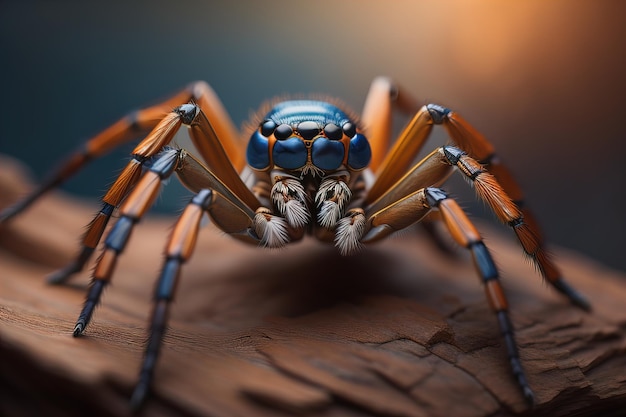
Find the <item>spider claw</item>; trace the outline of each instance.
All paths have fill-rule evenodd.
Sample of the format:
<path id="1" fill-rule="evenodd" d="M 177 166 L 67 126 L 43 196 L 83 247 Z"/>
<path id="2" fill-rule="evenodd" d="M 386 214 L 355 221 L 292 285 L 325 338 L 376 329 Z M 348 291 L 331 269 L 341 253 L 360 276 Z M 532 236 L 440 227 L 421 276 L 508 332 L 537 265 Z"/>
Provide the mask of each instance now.
<path id="1" fill-rule="evenodd" d="M 73 336 L 76 337 L 80 336 L 83 332 L 85 328 L 85 323 L 83 320 L 79 320 L 76 324 L 73 331 Z"/>
<path id="2" fill-rule="evenodd" d="M 564 279 L 560 278 L 553 282 L 554 287 L 560 292 L 569 298 L 570 302 L 583 310 L 588 312 L 592 310 L 591 304 L 583 295 L 576 290 L 568 283 Z"/>
<path id="3" fill-rule="evenodd" d="M 76 263 L 74 262 L 69 264 L 65 267 L 53 272 L 46 277 L 46 282 L 49 284 L 56 285 L 64 283 L 71 275 L 80 270 L 76 268 Z"/>
<path id="4" fill-rule="evenodd" d="M 144 380 L 140 380 L 135 387 L 131 396 L 130 403 L 131 410 L 134 412 L 138 412 L 144 405 L 149 393 L 149 385 Z"/>
<path id="5" fill-rule="evenodd" d="M 46 281 L 50 284 L 56 285 L 63 283 L 76 273 L 81 272 L 94 251 L 94 248 L 88 246 L 84 246 L 78 256 L 72 261 L 65 266 L 53 272 L 47 276 Z"/>
<path id="6" fill-rule="evenodd" d="M 524 386 L 523 389 L 523 394 L 527 402 L 531 408 L 533 408 L 537 405 L 536 398 L 534 393 L 530 388 L 529 386 Z"/>
<path id="7" fill-rule="evenodd" d="M 0 210 L 0 224 L 7 223 L 12 219 L 30 206 L 39 196 L 45 192 L 46 188 L 42 186 L 39 190 L 31 194 L 24 199 L 11 206 L 6 207 Z"/>
<path id="8" fill-rule="evenodd" d="M 19 212 L 19 208 L 16 207 L 18 206 L 12 206 L 14 207 L 9 207 L 4 209 L 0 211 L 0 224 L 7 222 L 11 219 Z"/>

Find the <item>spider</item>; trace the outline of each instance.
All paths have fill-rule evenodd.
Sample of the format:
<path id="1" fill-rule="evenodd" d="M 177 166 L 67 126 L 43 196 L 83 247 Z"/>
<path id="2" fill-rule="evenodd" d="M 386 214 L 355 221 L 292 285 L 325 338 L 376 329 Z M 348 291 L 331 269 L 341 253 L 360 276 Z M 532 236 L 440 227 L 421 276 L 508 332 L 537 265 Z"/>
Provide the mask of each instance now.
<path id="1" fill-rule="evenodd" d="M 455 171 L 468 180 L 498 219 L 513 228 L 525 253 L 530 257 L 548 283 L 582 309 L 590 310 L 588 301 L 564 280 L 544 249 L 540 231 L 523 202 L 523 193 L 488 141 L 457 113 L 435 103 L 422 106 L 405 90 L 386 77 L 373 80 L 360 119 L 336 99 L 278 99 L 266 105 L 249 124 L 247 149 L 217 96 L 206 82 L 195 82 L 159 104 L 130 113 L 86 142 L 83 148 L 72 155 L 50 179 L 22 201 L 0 214 L 0 222 L 9 220 L 81 168 L 84 164 L 122 144 L 144 136 L 132 153 L 132 158 L 102 199 L 102 207 L 90 223 L 82 239 L 82 248 L 72 263 L 48 276 L 51 283 L 61 283 L 83 268 L 98 245 L 114 210 L 119 209 L 119 218 L 106 234 L 101 254 L 94 269 L 84 304 L 73 331 L 74 337 L 83 334 L 135 226 L 155 200 L 165 179 L 174 174 L 194 195 L 178 219 L 167 244 L 162 269 L 156 285 L 149 335 L 131 405 L 138 409 L 148 396 L 181 268 L 193 252 L 202 217 L 205 212 L 220 229 L 235 238 L 254 245 L 276 248 L 310 235 L 333 244 L 345 256 L 420 221 L 426 226 L 441 221 L 455 241 L 469 251 L 504 339 L 512 374 L 529 404 L 536 402 L 521 364 L 506 299 L 494 262 L 478 231 L 460 207 L 440 186 Z M 439 147 L 418 162 L 414 161 L 436 124 L 445 127 L 452 143 Z M 184 124 L 200 157 L 173 145 L 173 137 Z M 411 119 L 393 143 L 391 132 L 392 115 L 396 111 L 409 115 Z"/>

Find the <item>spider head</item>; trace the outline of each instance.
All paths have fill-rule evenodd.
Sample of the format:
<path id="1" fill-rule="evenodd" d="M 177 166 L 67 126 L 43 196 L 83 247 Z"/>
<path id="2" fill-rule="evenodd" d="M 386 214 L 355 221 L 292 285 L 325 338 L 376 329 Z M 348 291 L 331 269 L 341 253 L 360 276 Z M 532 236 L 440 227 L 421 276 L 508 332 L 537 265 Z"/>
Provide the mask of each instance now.
<path id="1" fill-rule="evenodd" d="M 370 146 L 364 135 L 358 131 L 356 123 L 343 111 L 334 105 L 324 101 L 306 100 L 295 100 L 280 102 L 270 110 L 252 135 L 248 145 L 247 154 L 248 164 L 253 168 L 259 170 L 268 170 L 277 167 L 290 171 L 315 172 L 332 172 L 344 167 L 354 170 L 361 170 L 367 166 L 371 158 Z"/>

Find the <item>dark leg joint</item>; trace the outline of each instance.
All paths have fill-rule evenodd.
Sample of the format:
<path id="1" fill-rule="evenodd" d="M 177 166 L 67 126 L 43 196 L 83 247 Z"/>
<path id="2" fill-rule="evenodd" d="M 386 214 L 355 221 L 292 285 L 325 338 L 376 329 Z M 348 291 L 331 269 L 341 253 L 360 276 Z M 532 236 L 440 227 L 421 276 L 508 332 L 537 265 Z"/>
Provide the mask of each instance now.
<path id="1" fill-rule="evenodd" d="M 209 189 L 204 189 L 200 191 L 192 198 L 191 203 L 197 205 L 206 210 L 210 204 L 212 200 L 212 191 Z"/>
<path id="2" fill-rule="evenodd" d="M 450 163 L 452 165 L 457 165 L 460 159 L 463 155 L 467 154 L 461 150 L 460 149 L 453 146 L 443 146 L 443 151 L 446 158 Z"/>
<path id="3" fill-rule="evenodd" d="M 442 189 L 431 187 L 425 189 L 425 193 L 427 201 L 430 207 L 437 207 L 440 202 L 448 198 L 447 194 Z"/>
<path id="4" fill-rule="evenodd" d="M 174 171 L 178 165 L 178 161 L 180 156 L 180 150 L 166 146 L 163 150 L 144 165 L 148 166 L 149 170 L 159 175 L 161 179 L 169 177 Z"/>
<path id="5" fill-rule="evenodd" d="M 426 107 L 435 124 L 442 124 L 451 111 L 451 110 L 447 108 L 440 105 L 434 104 L 428 104 Z"/>
<path id="6" fill-rule="evenodd" d="M 198 106 L 194 104 L 189 103 L 180 106 L 173 110 L 180 115 L 182 122 L 187 125 L 191 125 L 193 121 L 199 112 L 200 110 Z"/>

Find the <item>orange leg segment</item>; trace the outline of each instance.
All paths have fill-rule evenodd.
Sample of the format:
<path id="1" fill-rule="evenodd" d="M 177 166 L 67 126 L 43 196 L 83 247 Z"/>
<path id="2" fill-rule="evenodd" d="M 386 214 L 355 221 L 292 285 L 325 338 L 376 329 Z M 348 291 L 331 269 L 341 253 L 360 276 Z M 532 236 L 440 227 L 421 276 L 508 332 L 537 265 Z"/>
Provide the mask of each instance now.
<path id="1" fill-rule="evenodd" d="M 245 145 L 241 143 L 238 132 L 217 96 L 207 83 L 200 81 L 190 84 L 184 89 L 167 99 L 155 105 L 132 112 L 120 119 L 98 134 L 90 138 L 81 149 L 69 156 L 49 178 L 30 194 L 16 204 L 3 210 L 0 214 L 0 223 L 7 221 L 22 212 L 46 193 L 60 185 L 77 172 L 91 160 L 104 155 L 113 149 L 144 135 L 154 128 L 175 108 L 190 101 L 197 103 L 203 110 L 219 138 L 236 170 L 240 172 L 245 163 L 243 150 Z M 153 150 L 152 155 L 161 149 Z"/>
<path id="2" fill-rule="evenodd" d="M 522 367 L 514 334 L 514 329 L 508 314 L 508 303 L 499 279 L 499 274 L 491 255 L 479 234 L 477 230 L 455 200 L 449 198 L 442 190 L 435 188 L 427 188 L 425 192 L 428 203 L 431 207 L 439 209 L 443 218 L 444 223 L 457 243 L 471 251 L 475 267 L 483 282 L 486 296 L 490 306 L 497 317 L 501 332 L 505 342 L 511 369 L 525 398 L 531 405 L 535 403 L 535 398 Z"/>
<path id="3" fill-rule="evenodd" d="M 104 204 L 100 211 L 88 225 L 86 233 L 83 235 L 81 249 L 77 257 L 66 266 L 54 272 L 47 277 L 48 282 L 56 284 L 64 282 L 73 274 L 82 270 L 84 266 L 91 256 L 102 236 L 114 209 L 119 205 L 138 182 L 141 175 L 143 163 L 155 154 L 171 141 L 182 123 L 178 113 L 172 112 L 160 121 L 150 135 L 143 140 L 135 149 L 134 158 L 130 161 L 102 199 Z"/>
<path id="4" fill-rule="evenodd" d="M 444 147 L 448 161 L 472 181 L 479 197 L 487 203 L 501 221 L 512 227 L 527 254 L 535 263 L 545 279 L 555 288 L 570 299 L 572 303 L 586 310 L 590 309 L 590 303 L 563 279 L 559 270 L 547 254 L 542 243 L 542 234 L 531 212 L 524 206 L 523 193 L 508 169 L 497 158 L 494 147 L 472 126 L 458 114 L 444 107 L 434 104 L 428 104 L 417 111 L 379 165 L 374 165 L 376 178 L 365 199 L 366 205 L 373 205 L 385 200 L 386 196 L 400 189 L 408 176 L 406 172 L 429 137 L 434 124 L 442 125 L 447 131 L 454 144 L 461 148 Z M 373 115 L 379 109 L 378 120 L 383 122 L 384 127 L 374 131 L 374 141 L 372 147 L 385 145 L 389 143 L 382 131 L 388 131 L 391 105 L 389 97 L 397 96 L 404 105 L 396 107 L 401 110 L 406 110 L 414 106 L 413 101 L 407 98 L 408 94 L 386 79 L 381 79 L 374 82 L 366 101 L 364 121 L 377 120 Z M 378 109 L 372 102 L 375 98 L 383 102 Z M 438 184 L 416 184 L 414 189 Z"/>
<path id="5" fill-rule="evenodd" d="M 223 107 L 209 86 L 203 82 L 197 82 L 190 85 L 187 89 L 165 102 L 136 113 L 134 123 L 130 124 L 131 115 L 123 119 L 89 141 L 85 146 L 87 158 L 74 158 L 72 164 L 61 170 L 62 175 L 56 175 L 55 184 L 60 182 L 81 167 L 83 163 L 92 157 L 100 155 L 132 137 L 130 126 L 153 127 L 152 131 L 134 148 L 132 159 L 103 197 L 103 207 L 88 226 L 82 240 L 82 247 L 78 255 L 70 264 L 48 276 L 49 283 L 62 283 L 75 273 L 81 270 L 89 259 L 98 243 L 115 208 L 119 206 L 138 181 L 144 161 L 154 156 L 170 143 L 183 124 L 189 126 L 192 140 L 209 166 L 213 168 L 223 181 L 251 207 L 259 204 L 238 176 L 238 169 L 243 168 L 244 160 L 238 142 L 238 136 Z M 42 194 L 36 192 L 7 216 L 11 217 L 24 208 Z M 183 104 L 166 113 L 162 110 L 176 103 L 191 99 L 199 104 Z M 236 160 L 237 166 L 231 164 L 231 157 Z M 207 111 L 200 109 L 201 104 Z M 215 119 L 213 123 L 208 120 Z"/>
<path id="6" fill-rule="evenodd" d="M 388 151 L 392 133 L 392 117 L 395 109 L 405 114 L 414 114 L 419 107 L 414 99 L 405 91 L 400 87 L 394 84 L 389 78 L 383 77 L 378 77 L 372 83 L 365 102 L 361 119 L 372 150 L 372 159 L 370 163 L 370 167 L 374 172 L 378 171 L 379 167 Z"/>

